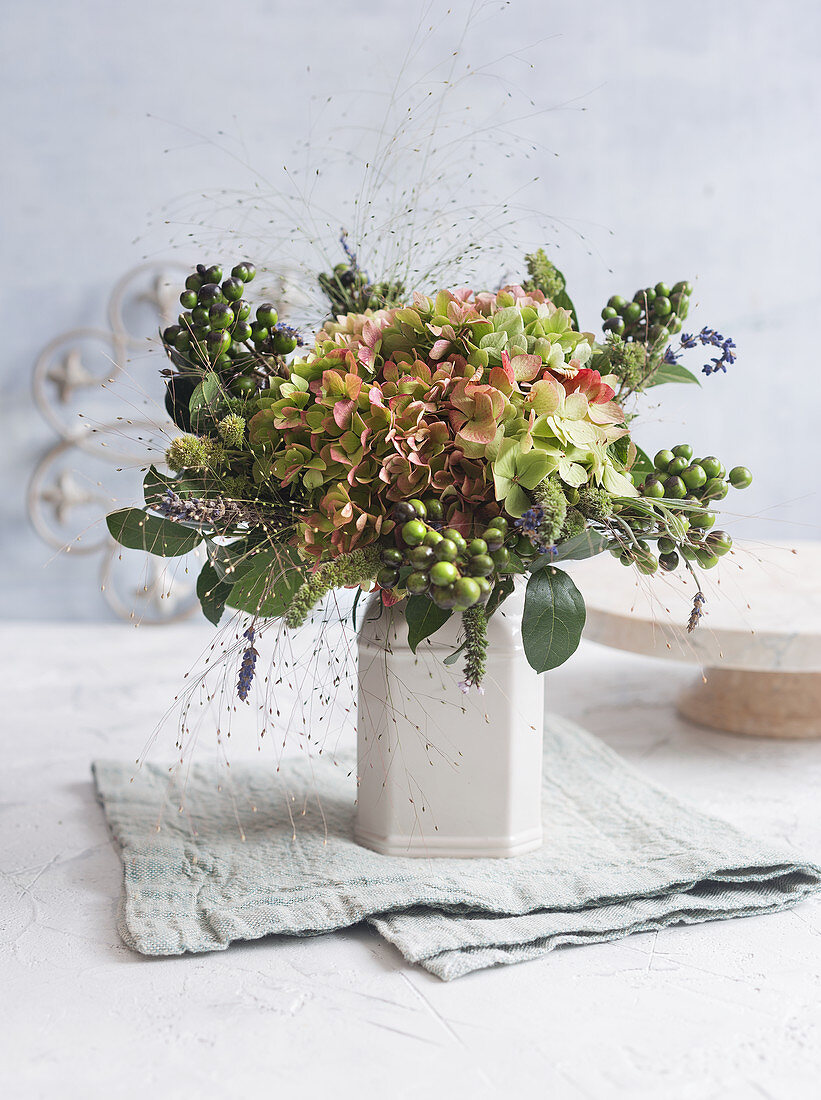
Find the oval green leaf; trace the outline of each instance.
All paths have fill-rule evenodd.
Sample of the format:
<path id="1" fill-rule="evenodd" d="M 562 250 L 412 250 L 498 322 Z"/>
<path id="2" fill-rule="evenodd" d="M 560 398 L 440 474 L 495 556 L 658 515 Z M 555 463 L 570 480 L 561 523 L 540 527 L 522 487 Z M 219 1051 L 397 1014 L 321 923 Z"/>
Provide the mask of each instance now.
<path id="1" fill-rule="evenodd" d="M 204 616 L 214 625 L 218 625 L 224 611 L 226 600 L 231 592 L 232 584 L 221 579 L 211 563 L 206 561 L 197 579 L 196 590 Z"/>
<path id="2" fill-rule="evenodd" d="M 159 556 L 181 556 L 190 552 L 202 541 L 203 536 L 199 530 L 181 526 L 170 520 L 153 516 L 138 508 L 126 508 L 114 512 L 105 517 L 109 531 L 116 541 L 128 548 L 140 550 Z"/>
<path id="3" fill-rule="evenodd" d="M 278 618 L 284 614 L 304 579 L 304 564 L 293 547 L 278 546 L 262 550 L 246 559 L 226 601 L 228 606 L 262 618 Z"/>
<path id="4" fill-rule="evenodd" d="M 405 616 L 408 626 L 408 643 L 411 649 L 415 653 L 419 643 L 437 631 L 450 617 L 453 612 L 438 607 L 425 595 L 414 595 L 407 599 L 405 609 Z"/>
<path id="5" fill-rule="evenodd" d="M 527 584 L 522 622 L 522 634 L 524 649 L 529 663 L 539 673 L 558 667 L 566 661 L 577 649 L 585 622 L 586 614 L 583 598 L 568 574 L 551 566 L 532 574 Z"/>

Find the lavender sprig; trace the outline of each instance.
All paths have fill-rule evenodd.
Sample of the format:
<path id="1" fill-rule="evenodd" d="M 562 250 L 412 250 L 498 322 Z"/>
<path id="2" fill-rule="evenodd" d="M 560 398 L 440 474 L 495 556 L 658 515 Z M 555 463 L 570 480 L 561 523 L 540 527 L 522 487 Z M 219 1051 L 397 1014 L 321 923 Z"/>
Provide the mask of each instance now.
<path id="1" fill-rule="evenodd" d="M 665 351 L 662 362 L 669 364 L 675 364 L 681 356 L 681 349 L 693 349 L 699 345 L 715 347 L 721 351 L 720 355 L 713 358 L 702 367 L 702 372 L 709 376 L 720 371 L 726 372 L 727 366 L 733 364 L 736 360 L 736 346 L 732 338 L 726 338 L 715 330 L 705 327 L 699 333 L 694 335 L 683 333 L 679 345 L 679 349 L 674 349 L 671 344 Z"/>
<path id="2" fill-rule="evenodd" d="M 706 602 L 706 598 L 702 592 L 698 590 L 693 599 L 693 606 L 688 621 L 687 627 L 688 633 L 694 631 L 703 615 L 703 606 Z"/>
<path id="3" fill-rule="evenodd" d="M 236 688 L 238 697 L 243 703 L 247 700 L 254 677 L 256 664 L 258 656 L 258 652 L 254 646 L 255 634 L 253 627 L 249 627 L 242 635 L 249 643 L 244 651 L 241 664 Z"/>
<path id="4" fill-rule="evenodd" d="M 547 514 L 545 509 L 539 504 L 535 504 L 520 517 L 514 520 L 514 525 L 519 529 L 520 533 L 528 537 L 540 554 L 557 554 L 556 546 L 546 544 L 541 537 L 541 529 L 545 522 Z"/>
<path id="5" fill-rule="evenodd" d="M 263 519 L 257 509 L 232 500 L 220 498 L 194 498 L 184 499 L 171 489 L 166 487 L 164 498 L 153 506 L 154 510 L 166 518 L 199 525 L 225 526 L 241 522 L 252 524 L 262 523 Z"/>

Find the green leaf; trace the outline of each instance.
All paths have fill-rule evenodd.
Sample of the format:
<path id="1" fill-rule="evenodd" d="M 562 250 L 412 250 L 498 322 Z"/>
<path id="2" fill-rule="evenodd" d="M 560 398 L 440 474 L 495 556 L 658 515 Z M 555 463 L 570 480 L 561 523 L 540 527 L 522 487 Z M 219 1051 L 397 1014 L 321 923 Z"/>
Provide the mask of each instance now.
<path id="1" fill-rule="evenodd" d="M 205 375 L 202 381 L 197 386 L 193 392 L 189 402 L 189 409 L 192 414 L 205 406 L 209 406 L 216 402 L 223 392 L 221 381 L 215 372 L 209 371 Z"/>
<path id="2" fill-rule="evenodd" d="M 189 403 L 189 412 L 192 429 L 195 433 L 201 432 L 216 423 L 218 409 L 226 395 L 222 384 L 218 375 L 214 372 L 209 371 L 195 389 L 192 394 Z"/>
<path id="3" fill-rule="evenodd" d="M 667 383 L 688 383 L 700 385 L 699 379 L 684 367 L 676 363 L 672 364 L 662 362 L 657 369 L 647 384 L 647 388 Z"/>
<path id="4" fill-rule="evenodd" d="M 411 649 L 415 654 L 418 644 L 436 631 L 451 617 L 451 611 L 439 608 L 425 595 L 413 595 L 408 598 L 405 609 L 405 615 L 408 626 L 408 642 Z"/>
<path id="5" fill-rule="evenodd" d="M 552 561 L 571 560 L 581 560 L 595 556 L 603 551 L 608 545 L 608 538 L 596 530 L 586 530 L 557 546 L 557 553 Z"/>
<path id="6" fill-rule="evenodd" d="M 522 622 L 522 636 L 525 653 L 531 666 L 540 673 L 560 666 L 574 653 L 579 644 L 586 616 L 583 598 L 568 574 L 550 566 L 533 573 L 527 584 Z"/>
<path id="7" fill-rule="evenodd" d="M 485 606 L 486 617 L 488 622 L 503 603 L 514 591 L 515 585 L 514 578 L 509 575 L 503 575 L 497 582 Z"/>
<path id="8" fill-rule="evenodd" d="M 158 471 L 155 466 L 151 464 L 144 479 L 143 486 L 145 505 L 150 508 L 156 508 L 164 498 L 166 490 L 170 488 L 177 492 L 173 478 Z"/>
<path id="9" fill-rule="evenodd" d="M 144 499 L 148 508 L 155 508 L 163 501 L 167 489 L 171 489 L 178 495 L 184 499 L 192 496 L 207 497 L 214 497 L 220 495 L 206 486 L 204 478 L 191 471 L 175 476 L 165 474 L 159 471 L 152 464 L 145 476 L 143 484 Z"/>
<path id="10" fill-rule="evenodd" d="M 181 556 L 190 552 L 202 541 L 204 535 L 198 530 L 182 526 L 170 520 L 152 516 L 138 508 L 127 508 L 113 512 L 106 517 L 107 526 L 114 539 L 127 548 L 141 550 L 159 556 Z"/>
<path id="11" fill-rule="evenodd" d="M 237 571 L 237 578 L 226 601 L 227 605 L 250 614 L 265 618 L 277 618 L 284 614 L 304 579 L 303 565 L 294 547 L 278 546 L 252 553 Z"/>
<path id="12" fill-rule="evenodd" d="M 461 645 L 445 658 L 443 662 L 446 666 L 450 666 L 456 663 L 466 648 L 466 642 L 463 642 Z"/>
<path id="13" fill-rule="evenodd" d="M 226 601 L 232 589 L 232 583 L 222 580 L 210 562 L 206 562 L 203 567 L 197 579 L 196 589 L 203 613 L 208 620 L 215 625 L 218 625 L 224 610 Z"/>
<path id="14" fill-rule="evenodd" d="M 595 530 L 588 529 L 573 537 L 556 545 L 556 555 L 544 554 L 540 555 L 527 564 L 531 574 L 542 570 L 564 560 L 583 560 L 597 555 L 606 549 L 610 542 L 607 536 Z"/>
<path id="15" fill-rule="evenodd" d="M 228 543 L 217 542 L 210 538 L 206 537 L 206 542 L 208 557 L 220 580 L 228 579 L 229 583 L 233 584 L 239 578 L 240 574 L 248 569 L 253 560 L 249 555 L 254 545 L 246 538 L 240 538 Z"/>

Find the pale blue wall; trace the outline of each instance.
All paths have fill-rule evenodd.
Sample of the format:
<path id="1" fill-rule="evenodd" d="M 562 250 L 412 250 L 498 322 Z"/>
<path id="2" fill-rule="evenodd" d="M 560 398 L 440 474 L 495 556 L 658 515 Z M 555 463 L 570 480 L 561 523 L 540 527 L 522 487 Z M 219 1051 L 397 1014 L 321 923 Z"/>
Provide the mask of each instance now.
<path id="1" fill-rule="evenodd" d="M 746 530 L 761 537 L 819 536 L 815 323 L 821 299 L 819 153 L 821 7 L 811 0 L 773 5 L 755 0 L 697 0 L 688 4 L 513 1 L 505 18 L 479 25 L 496 5 L 479 8 L 472 40 L 480 63 L 539 41 L 526 55 L 535 71 L 511 55 L 496 70 L 552 113 L 519 127 L 543 144 L 524 162 L 485 149 L 480 176 L 503 199 L 532 174 L 543 179 L 524 199 L 585 234 L 585 244 L 563 234 L 562 260 L 582 316 L 592 325 L 604 298 L 663 277 L 697 277 L 698 320 L 732 333 L 739 347 L 738 367 L 696 392 L 664 392 L 647 417 L 647 449 L 682 438 L 756 468 L 756 484 L 736 506 L 769 517 Z M 200 187 L 249 184 L 248 174 L 218 148 L 220 129 L 233 150 L 240 131 L 257 169 L 275 174 L 295 144 L 309 133 L 329 94 L 353 123 L 375 124 L 400 51 L 425 9 L 434 20 L 446 5 L 332 3 L 137 3 L 31 1 L 24 5 L 4 4 L 0 18 L 3 304 L 0 326 L 0 438 L 3 442 L 0 543 L 0 614 L 5 617 L 108 617 L 89 564 L 51 558 L 26 524 L 22 496 L 29 469 L 51 438 L 29 398 L 29 368 L 41 344 L 74 325 L 99 323 L 112 282 L 146 255 L 168 251 L 163 203 Z M 498 105 L 500 85 L 479 80 L 470 94 L 475 121 Z M 429 54 L 437 62 L 448 53 L 468 5 L 460 3 Z M 339 183 L 354 177 L 338 166 Z"/>

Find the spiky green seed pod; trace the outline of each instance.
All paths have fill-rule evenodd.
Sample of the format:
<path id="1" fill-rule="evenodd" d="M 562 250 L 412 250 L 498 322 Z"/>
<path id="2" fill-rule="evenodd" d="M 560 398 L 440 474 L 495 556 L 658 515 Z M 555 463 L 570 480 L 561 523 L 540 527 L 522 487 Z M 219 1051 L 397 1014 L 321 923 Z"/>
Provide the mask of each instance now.
<path id="1" fill-rule="evenodd" d="M 246 423 L 245 418 L 235 413 L 231 413 L 218 423 L 218 430 L 224 442 L 229 448 L 240 449 L 243 445 Z"/>
<path id="2" fill-rule="evenodd" d="M 187 469 L 207 469 L 217 474 L 226 466 L 226 456 L 223 446 L 216 441 L 191 435 L 183 435 L 173 440 L 166 452 L 165 459 L 170 469 L 177 472 Z"/>
<path id="3" fill-rule="evenodd" d="M 235 476 L 231 475 L 223 478 L 219 487 L 224 497 L 241 502 L 249 502 L 257 500 L 258 496 L 257 488 L 251 479 L 242 475 Z"/>
<path id="4" fill-rule="evenodd" d="M 585 486 L 580 489 L 577 507 L 583 516 L 589 519 L 604 520 L 612 514 L 613 508 L 611 496 L 604 489 L 592 486 Z"/>
<path id="5" fill-rule="evenodd" d="M 172 471 L 177 472 L 187 469 L 208 467 L 210 463 L 209 459 L 211 448 L 210 441 L 189 434 L 178 437 L 172 441 L 165 454 L 166 463 Z"/>

